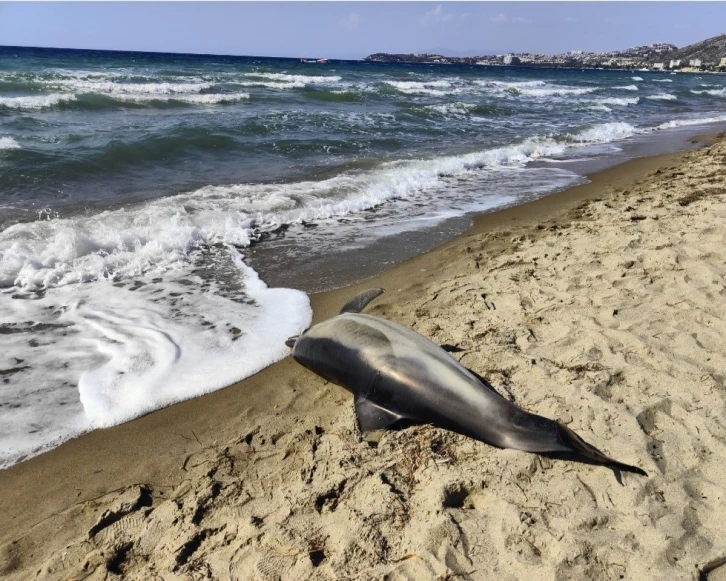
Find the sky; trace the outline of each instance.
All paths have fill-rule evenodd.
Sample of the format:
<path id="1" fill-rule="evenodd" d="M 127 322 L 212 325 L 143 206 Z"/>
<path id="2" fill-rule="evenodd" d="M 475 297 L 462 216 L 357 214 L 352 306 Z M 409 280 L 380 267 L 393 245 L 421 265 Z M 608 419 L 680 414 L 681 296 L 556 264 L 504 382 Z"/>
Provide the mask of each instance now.
<path id="1" fill-rule="evenodd" d="M 680 47 L 726 32 L 726 2 L 438 2 L 0 2 L 0 45 L 126 50 L 265 56 L 360 58 L 374 52 L 436 52 L 454 56 L 523 52 L 557 53 L 572 50 L 606 51 L 655 42 L 670 42 Z"/>

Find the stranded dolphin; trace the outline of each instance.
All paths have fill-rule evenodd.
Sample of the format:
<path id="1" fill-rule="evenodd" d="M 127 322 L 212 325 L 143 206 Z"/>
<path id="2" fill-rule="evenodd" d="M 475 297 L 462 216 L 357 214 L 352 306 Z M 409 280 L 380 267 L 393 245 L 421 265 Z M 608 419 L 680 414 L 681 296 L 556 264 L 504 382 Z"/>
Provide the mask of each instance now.
<path id="1" fill-rule="evenodd" d="M 642 469 L 613 460 L 586 442 L 570 429 L 553 420 L 522 410 L 501 396 L 437 345 L 414 331 L 391 321 L 359 313 L 367 304 L 383 293 L 383 289 L 370 289 L 351 299 L 341 310 L 341 314 L 307 329 L 303 334 L 288 340 L 294 359 L 320 376 L 352 392 L 359 425 L 363 432 L 386 428 L 401 420 L 432 424 L 476 439 L 501 448 L 509 448 L 538 453 L 577 453 L 592 461 L 647 475 Z"/>

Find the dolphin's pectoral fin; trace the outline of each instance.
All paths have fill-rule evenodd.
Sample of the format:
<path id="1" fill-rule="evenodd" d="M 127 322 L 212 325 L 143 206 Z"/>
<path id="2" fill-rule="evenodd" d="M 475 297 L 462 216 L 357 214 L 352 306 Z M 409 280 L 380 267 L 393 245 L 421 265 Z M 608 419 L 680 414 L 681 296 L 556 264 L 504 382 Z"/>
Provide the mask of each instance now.
<path id="1" fill-rule="evenodd" d="M 340 314 L 347 313 L 359 313 L 373 300 L 385 292 L 383 288 L 372 288 L 374 289 L 369 289 L 358 294 L 347 302 L 340 310 Z"/>
<path id="2" fill-rule="evenodd" d="M 358 396 L 355 400 L 355 408 L 359 426 L 362 432 L 369 432 L 387 428 L 403 418 L 403 417 L 384 408 L 376 404 L 367 398 Z"/>

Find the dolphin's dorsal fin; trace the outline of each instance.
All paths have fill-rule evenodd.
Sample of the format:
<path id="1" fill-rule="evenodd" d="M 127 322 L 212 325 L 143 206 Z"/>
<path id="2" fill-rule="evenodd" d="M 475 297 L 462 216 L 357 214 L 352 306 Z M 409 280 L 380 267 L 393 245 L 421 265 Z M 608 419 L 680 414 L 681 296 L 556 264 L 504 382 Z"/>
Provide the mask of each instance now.
<path id="1" fill-rule="evenodd" d="M 385 290 L 381 288 L 372 288 L 364 291 L 358 294 L 347 302 L 340 310 L 340 314 L 347 313 L 359 313 L 373 300 L 385 292 Z"/>
<path id="2" fill-rule="evenodd" d="M 358 396 L 355 400 L 355 408 L 359 426 L 362 432 L 369 432 L 387 428 L 404 417 L 394 413 L 376 404 L 363 396 Z"/>

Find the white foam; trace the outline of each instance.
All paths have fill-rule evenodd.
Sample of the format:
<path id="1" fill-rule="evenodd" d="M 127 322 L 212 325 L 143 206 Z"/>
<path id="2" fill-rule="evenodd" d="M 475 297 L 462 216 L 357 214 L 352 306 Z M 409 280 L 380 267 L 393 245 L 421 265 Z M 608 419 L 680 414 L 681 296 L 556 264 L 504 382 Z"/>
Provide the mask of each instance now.
<path id="1" fill-rule="evenodd" d="M 720 89 L 715 89 L 695 90 L 691 90 L 691 93 L 696 94 L 701 94 L 699 95 L 707 94 L 713 96 L 723 97 L 726 96 L 726 88 L 722 88 Z"/>
<path id="2" fill-rule="evenodd" d="M 508 94 L 510 95 L 539 98 L 554 96 L 558 96 L 581 95 L 590 93 L 596 90 L 594 87 L 576 87 L 561 85 L 556 85 L 539 80 L 535 81 L 475 81 L 475 84 L 485 87 L 493 88 L 498 93 L 504 95 Z"/>
<path id="3" fill-rule="evenodd" d="M 482 86 L 495 86 L 509 88 L 534 87 L 541 86 L 545 86 L 547 83 L 541 80 L 519 81 L 509 81 L 487 80 L 474 80 L 475 84 Z"/>
<path id="4" fill-rule="evenodd" d="M 254 73 L 245 73 L 244 77 L 261 78 L 268 79 L 285 83 L 302 83 L 303 85 L 310 84 L 317 84 L 336 83 L 340 81 L 342 77 L 333 75 L 329 76 L 295 75 L 280 73 L 271 73 L 258 72 Z"/>
<path id="5" fill-rule="evenodd" d="M 568 135 L 569 139 L 574 142 L 583 143 L 602 144 L 622 140 L 634 135 L 639 132 L 635 127 L 628 123 L 622 122 L 611 122 L 613 123 L 596 124 L 577 133 Z"/>
<path id="6" fill-rule="evenodd" d="M 249 99 L 251 94 L 244 92 L 237 93 L 205 94 L 192 95 L 184 94 L 111 94 L 105 95 L 118 100 L 130 102 L 145 103 L 159 101 L 174 101 L 192 104 L 204 104 L 208 105 L 239 101 Z"/>
<path id="7" fill-rule="evenodd" d="M 645 98 L 652 100 L 666 100 L 668 101 L 677 100 L 677 97 L 674 95 L 666 93 L 661 93 L 659 94 L 649 95 Z"/>
<path id="8" fill-rule="evenodd" d="M 443 96 L 460 92 L 459 88 L 452 88 L 452 83 L 445 80 L 438 80 L 436 81 L 384 81 L 384 83 L 403 93 L 410 94 L 427 94 L 437 96 Z"/>
<path id="9" fill-rule="evenodd" d="M 635 81 L 643 81 L 644 79 L 642 77 L 638 76 L 634 76 L 630 78 Z"/>
<path id="10" fill-rule="evenodd" d="M 671 79 L 653 79 L 653 82 L 671 83 L 674 81 Z"/>
<path id="11" fill-rule="evenodd" d="M 21 148 L 20 144 L 12 137 L 0 137 L 0 150 L 19 149 Z"/>
<path id="12" fill-rule="evenodd" d="M 470 115 L 470 111 L 476 108 L 477 104 L 462 102 L 452 102 L 427 106 L 424 108 L 437 112 L 444 116 L 456 118 L 467 117 Z"/>
<path id="13" fill-rule="evenodd" d="M 71 92 L 80 93 L 123 94 L 142 94 L 159 95 L 182 94 L 198 93 L 203 90 L 211 88 L 212 84 L 208 82 L 186 83 L 172 83 L 168 82 L 158 83 L 130 83 L 107 81 L 99 81 L 77 80 L 51 80 L 43 82 L 53 86 L 60 86 Z"/>
<path id="14" fill-rule="evenodd" d="M 0 468 L 41 452 L 83 432 L 124 422 L 169 404 L 220 389 L 250 375 L 289 354 L 284 339 L 305 329 L 312 316 L 306 295 L 298 291 L 267 288 L 252 270 L 238 262 L 237 275 L 244 290 L 245 303 L 227 299 L 189 269 L 179 271 L 159 285 L 146 278 L 137 279 L 148 284 L 134 290 L 135 286 L 119 287 L 109 281 L 49 288 L 40 300 L 0 300 L 0 312 L 3 322 L 20 329 L 30 320 L 45 326 L 43 331 L 0 335 L 0 369 L 24 368 L 9 376 L 9 389 L 0 398 Z"/>
<path id="15" fill-rule="evenodd" d="M 71 101 L 76 99 L 75 95 L 71 94 L 50 94 L 48 95 L 10 97 L 0 97 L 0 107 L 4 107 L 12 109 L 29 110 L 43 109 L 52 107 L 64 101 Z"/>
<path id="16" fill-rule="evenodd" d="M 615 86 L 611 88 L 617 90 L 638 91 L 638 86 L 632 84 L 631 85 L 619 86 Z"/>
<path id="17" fill-rule="evenodd" d="M 681 119 L 673 120 L 660 124 L 656 129 L 667 129 L 685 126 L 700 125 L 705 124 L 726 122 L 726 115 L 722 115 L 718 116 L 701 118 Z"/>
<path id="18" fill-rule="evenodd" d="M 612 112 L 611 108 L 603 104 L 593 103 L 587 107 L 589 110 L 598 111 L 608 112 Z"/>
<path id="19" fill-rule="evenodd" d="M 88 312 L 84 318 L 101 336 L 96 347 L 110 358 L 106 364 L 83 374 L 79 382 L 80 399 L 92 427 L 105 427 L 122 422 L 171 403 L 225 387 L 260 370 L 289 354 L 284 342 L 288 337 L 301 331 L 310 323 L 312 313 L 305 293 L 283 289 L 269 289 L 251 268 L 245 266 L 238 257 L 237 263 L 242 271 L 246 297 L 256 303 L 255 308 L 240 308 L 240 304 L 212 295 L 206 295 L 205 301 L 207 321 L 240 329 L 241 333 L 223 336 L 216 330 L 201 330 L 195 326 L 188 328 L 176 321 L 170 324 L 164 311 L 151 309 L 145 304 L 137 313 L 128 303 L 121 315 L 116 308 L 110 313 Z M 149 344 L 153 349 L 149 355 Z"/>
<path id="20" fill-rule="evenodd" d="M 258 81 L 238 82 L 239 85 L 247 87 L 263 87 L 280 90 L 289 89 L 304 88 L 308 85 L 303 81 L 295 82 L 269 82 L 260 80 Z"/>
<path id="21" fill-rule="evenodd" d="M 622 98 L 613 97 L 609 98 L 604 98 L 585 101 L 597 105 L 607 105 L 624 106 L 635 105 L 639 103 L 640 99 L 639 97 L 624 97 Z"/>

